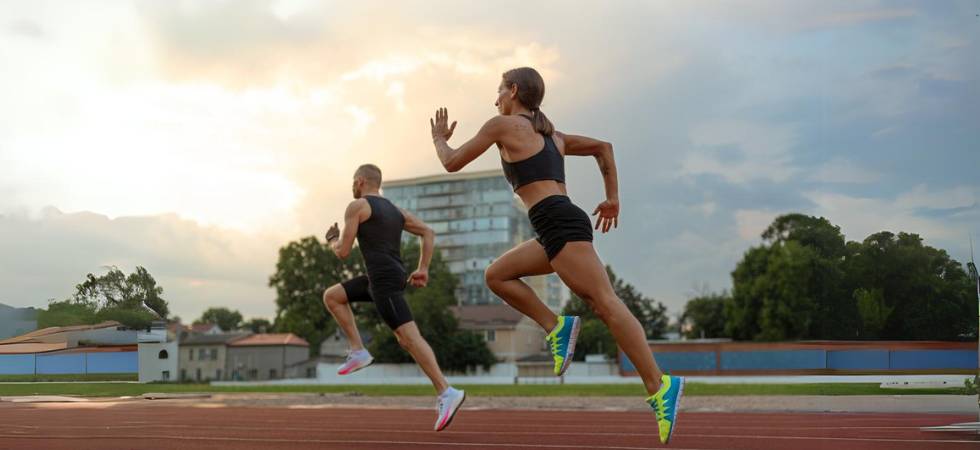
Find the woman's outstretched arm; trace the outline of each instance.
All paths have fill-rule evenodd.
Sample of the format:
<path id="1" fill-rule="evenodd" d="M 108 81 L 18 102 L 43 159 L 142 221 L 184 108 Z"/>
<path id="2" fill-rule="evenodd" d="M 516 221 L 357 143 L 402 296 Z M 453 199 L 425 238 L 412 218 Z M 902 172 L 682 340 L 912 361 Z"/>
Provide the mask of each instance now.
<path id="1" fill-rule="evenodd" d="M 457 149 L 453 149 L 448 143 L 456 126 L 455 120 L 448 126 L 448 113 L 445 107 L 436 110 L 435 119 L 430 119 L 433 141 L 439 158 L 445 169 L 449 172 L 457 172 L 485 152 L 490 146 L 497 142 L 502 130 L 502 119 L 499 115 L 486 122 L 476 135 Z"/>
<path id="2" fill-rule="evenodd" d="M 595 226 L 597 230 L 601 229 L 604 234 L 607 230 L 618 227 L 619 204 L 618 187 L 618 178 L 612 144 L 607 142 L 583 136 L 561 134 L 565 144 L 565 154 L 573 156 L 593 156 L 596 160 L 603 178 L 606 196 L 606 200 L 599 205 L 592 215 L 600 214 Z"/>

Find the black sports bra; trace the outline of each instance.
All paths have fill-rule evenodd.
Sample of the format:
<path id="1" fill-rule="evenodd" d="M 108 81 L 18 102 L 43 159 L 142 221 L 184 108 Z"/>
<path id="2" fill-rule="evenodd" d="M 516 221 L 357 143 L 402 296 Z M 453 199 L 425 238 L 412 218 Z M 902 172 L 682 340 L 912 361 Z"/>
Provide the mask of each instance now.
<path id="1" fill-rule="evenodd" d="M 532 156 L 516 162 L 508 162 L 501 159 L 503 170 L 506 178 L 515 191 L 519 188 L 530 183 L 543 180 L 552 180 L 565 184 L 564 158 L 557 148 L 552 136 L 542 135 L 544 139 L 544 148 Z M 529 116 L 521 114 L 522 117 L 532 120 Z"/>

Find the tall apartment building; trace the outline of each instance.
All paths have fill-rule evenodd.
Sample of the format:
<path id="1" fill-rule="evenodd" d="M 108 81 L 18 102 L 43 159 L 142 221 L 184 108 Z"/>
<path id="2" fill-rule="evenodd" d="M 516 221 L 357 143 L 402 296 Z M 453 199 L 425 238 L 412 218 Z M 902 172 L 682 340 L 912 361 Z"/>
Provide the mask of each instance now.
<path id="1" fill-rule="evenodd" d="M 400 207 L 412 212 L 432 227 L 436 233 L 436 246 L 460 282 L 456 292 L 457 304 L 462 305 L 498 304 L 503 302 L 487 288 L 484 279 L 484 271 L 495 258 L 534 235 L 522 202 L 516 197 L 500 169 L 487 171 L 441 174 L 408 179 L 385 181 L 382 187 L 384 196 Z M 525 280 L 548 306 L 557 311 L 563 306 L 569 295 L 567 289 L 555 274 L 545 276 L 529 277 Z"/>

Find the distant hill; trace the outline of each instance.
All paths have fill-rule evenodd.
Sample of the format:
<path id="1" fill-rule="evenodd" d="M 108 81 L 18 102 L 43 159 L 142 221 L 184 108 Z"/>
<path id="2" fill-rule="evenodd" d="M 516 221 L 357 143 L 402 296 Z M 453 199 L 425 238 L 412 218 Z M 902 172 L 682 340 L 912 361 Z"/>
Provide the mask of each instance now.
<path id="1" fill-rule="evenodd" d="M 35 330 L 37 326 L 36 319 L 37 313 L 37 309 L 31 307 L 27 308 L 19 308 L 0 303 L 0 339 L 3 339 L 23 334 Z"/>

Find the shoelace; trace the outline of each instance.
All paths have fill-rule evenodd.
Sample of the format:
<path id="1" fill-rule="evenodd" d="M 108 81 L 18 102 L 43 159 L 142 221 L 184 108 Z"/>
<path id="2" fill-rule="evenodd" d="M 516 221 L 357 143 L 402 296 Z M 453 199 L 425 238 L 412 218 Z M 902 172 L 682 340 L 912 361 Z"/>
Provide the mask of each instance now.
<path id="1" fill-rule="evenodd" d="M 546 338 L 546 339 L 550 345 L 553 355 L 558 355 L 560 347 L 560 339 L 556 337 L 553 338 L 550 334 Z"/>
<path id="2" fill-rule="evenodd" d="M 667 415 L 667 411 L 666 402 L 658 398 L 655 398 L 653 404 L 653 408 L 656 416 L 658 420 L 666 419 Z"/>

